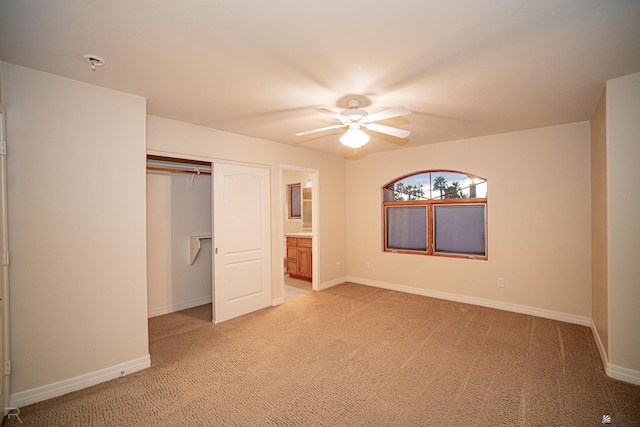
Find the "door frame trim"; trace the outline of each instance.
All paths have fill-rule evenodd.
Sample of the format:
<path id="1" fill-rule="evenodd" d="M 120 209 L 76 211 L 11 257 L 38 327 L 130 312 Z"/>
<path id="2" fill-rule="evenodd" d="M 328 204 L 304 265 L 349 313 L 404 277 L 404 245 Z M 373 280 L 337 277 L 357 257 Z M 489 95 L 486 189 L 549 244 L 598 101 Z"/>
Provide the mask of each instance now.
<path id="1" fill-rule="evenodd" d="M 0 276 L 1 298 L 0 303 L 2 307 L 0 314 L 2 318 L 1 326 L 2 330 L 1 343 L 2 354 L 0 354 L 1 365 L 0 370 L 2 385 L 2 402 L 4 405 L 3 416 L 7 415 L 10 409 L 10 382 L 11 374 L 10 345 L 11 339 L 10 335 L 11 331 L 10 326 L 10 305 L 9 244 L 7 174 L 7 158 L 6 151 L 7 147 L 6 130 L 6 110 L 0 99 L 0 143 L 2 143 L 5 149 L 4 154 L 0 154 L 0 247 L 1 257 L 4 258 L 6 253 L 6 259 L 2 263 Z"/>

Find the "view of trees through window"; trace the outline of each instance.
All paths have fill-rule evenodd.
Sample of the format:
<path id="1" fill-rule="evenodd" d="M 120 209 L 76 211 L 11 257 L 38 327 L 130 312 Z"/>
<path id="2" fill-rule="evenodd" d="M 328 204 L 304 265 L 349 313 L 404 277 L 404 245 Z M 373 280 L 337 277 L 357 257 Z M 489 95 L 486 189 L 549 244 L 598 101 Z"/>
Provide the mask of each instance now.
<path id="1" fill-rule="evenodd" d="M 487 184 L 485 179 L 471 175 L 450 171 L 436 171 L 434 172 L 427 172 L 411 175 L 401 179 L 391 184 L 386 187 L 386 201 L 422 200 L 431 200 L 475 198 L 487 198 Z"/>

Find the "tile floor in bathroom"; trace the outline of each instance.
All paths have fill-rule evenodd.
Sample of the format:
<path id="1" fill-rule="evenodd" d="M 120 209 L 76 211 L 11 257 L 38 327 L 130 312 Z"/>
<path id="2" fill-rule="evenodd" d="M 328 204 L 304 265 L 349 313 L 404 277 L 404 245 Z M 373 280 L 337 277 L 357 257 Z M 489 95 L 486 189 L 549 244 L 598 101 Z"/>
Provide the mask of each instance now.
<path id="1" fill-rule="evenodd" d="M 312 283 L 309 281 L 301 280 L 289 277 L 289 275 L 285 273 L 284 280 L 284 297 L 285 299 L 293 297 L 298 295 L 303 294 L 312 290 Z"/>

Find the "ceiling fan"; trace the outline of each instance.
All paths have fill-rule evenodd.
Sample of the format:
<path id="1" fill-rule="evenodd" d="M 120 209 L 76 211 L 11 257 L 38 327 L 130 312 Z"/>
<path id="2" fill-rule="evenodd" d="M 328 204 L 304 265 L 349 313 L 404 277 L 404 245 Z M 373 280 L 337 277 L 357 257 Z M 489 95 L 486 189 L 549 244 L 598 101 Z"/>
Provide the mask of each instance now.
<path id="1" fill-rule="evenodd" d="M 375 113 L 369 114 L 364 109 L 359 109 L 360 105 L 360 101 L 356 99 L 352 99 L 347 102 L 348 109 L 338 113 L 326 108 L 320 108 L 318 111 L 329 115 L 339 120 L 340 124 L 325 127 L 296 133 L 296 136 L 302 136 L 318 132 L 345 127 L 349 127 L 347 131 L 340 139 L 343 144 L 352 148 L 358 148 L 366 144 L 369 140 L 370 136 L 363 132 L 361 128 L 363 127 L 369 130 L 401 138 L 407 138 L 411 133 L 410 131 L 376 123 L 375 122 L 395 117 L 404 116 L 412 113 L 408 109 L 401 107 L 392 108 Z"/>

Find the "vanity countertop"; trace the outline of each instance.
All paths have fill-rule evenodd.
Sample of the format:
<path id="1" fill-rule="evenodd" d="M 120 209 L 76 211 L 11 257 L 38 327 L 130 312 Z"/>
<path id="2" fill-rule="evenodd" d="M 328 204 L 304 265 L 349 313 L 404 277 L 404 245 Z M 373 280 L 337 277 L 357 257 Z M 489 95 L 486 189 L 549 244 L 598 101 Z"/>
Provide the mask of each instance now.
<path id="1" fill-rule="evenodd" d="M 288 237 L 313 237 L 313 233 L 311 232 L 294 232 L 292 233 L 286 233 L 285 236 Z"/>

